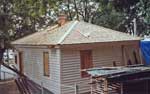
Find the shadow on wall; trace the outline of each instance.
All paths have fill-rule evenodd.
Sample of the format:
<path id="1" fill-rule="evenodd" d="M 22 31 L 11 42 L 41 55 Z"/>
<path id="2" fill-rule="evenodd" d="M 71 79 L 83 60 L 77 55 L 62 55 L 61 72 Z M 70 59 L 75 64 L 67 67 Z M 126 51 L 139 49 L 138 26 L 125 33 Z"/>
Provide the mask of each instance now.
<path id="1" fill-rule="evenodd" d="M 34 91 L 34 94 L 55 94 L 50 91 L 44 88 L 42 93 L 42 91 L 40 91 L 35 93 Z"/>
<path id="2" fill-rule="evenodd" d="M 46 89 L 44 89 L 43 94 L 55 94 Z M 40 92 L 39 94 L 41 94 Z"/>

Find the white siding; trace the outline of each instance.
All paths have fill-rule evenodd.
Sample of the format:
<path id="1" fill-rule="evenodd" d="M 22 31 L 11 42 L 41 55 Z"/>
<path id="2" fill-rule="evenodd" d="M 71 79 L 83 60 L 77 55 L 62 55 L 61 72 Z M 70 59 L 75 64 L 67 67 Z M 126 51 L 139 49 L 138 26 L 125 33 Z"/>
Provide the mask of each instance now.
<path id="1" fill-rule="evenodd" d="M 58 49 L 51 49 L 50 51 L 50 49 L 30 48 L 23 48 L 21 49 L 23 52 L 24 56 L 23 60 L 24 64 L 24 71 L 27 76 L 34 81 L 39 84 L 41 84 L 42 81 L 44 86 L 46 88 L 55 94 L 60 94 L 60 57 L 59 59 L 60 55 L 60 50 Z M 44 51 L 48 51 L 49 53 L 49 55 L 50 77 L 43 76 L 43 53 Z"/>
<path id="2" fill-rule="evenodd" d="M 122 58 L 121 46 L 117 46 L 113 47 L 114 46 L 110 46 L 108 47 L 101 47 L 97 49 L 94 49 L 93 52 L 93 59 L 94 67 L 103 67 L 101 66 L 105 67 L 109 67 L 113 66 L 113 62 L 115 61 L 117 66 L 121 66 Z"/>
<path id="3" fill-rule="evenodd" d="M 57 49 L 50 49 L 42 48 L 38 47 L 40 48 L 20 48 L 22 49 L 19 49 L 23 51 L 24 59 L 23 57 L 24 66 L 24 70 L 28 77 L 32 78 L 31 79 L 39 84 L 41 84 L 42 81 L 43 83 L 45 88 L 46 88 L 51 91 L 55 94 L 74 94 L 75 90 L 75 82 L 78 86 L 79 84 L 79 92 L 82 93 L 90 91 L 90 86 L 88 85 L 90 78 L 81 78 L 80 73 L 80 48 L 62 49 L 63 50 Z M 121 66 L 122 58 L 122 51 L 121 46 L 112 46 L 108 45 L 110 46 L 102 46 L 91 48 L 93 47 L 89 48 L 92 49 L 93 63 L 94 67 L 111 66 L 113 66 L 113 62 L 114 60 L 117 64 L 117 66 Z M 43 76 L 43 53 L 44 51 L 48 51 L 50 53 L 49 57 L 50 73 L 50 77 L 47 77 Z M 86 49 L 86 48 L 87 47 L 83 48 Z M 81 48 L 82 50 L 84 49 L 82 48 Z M 60 85 L 61 83 L 61 87 Z"/>
<path id="4" fill-rule="evenodd" d="M 86 92 L 90 91 L 90 86 L 88 85 L 89 81 L 89 78 L 81 78 L 80 73 L 80 51 L 78 50 L 72 50 L 74 49 L 70 50 L 69 49 L 65 50 L 62 50 L 61 65 L 61 84 L 65 85 L 69 85 L 74 86 L 74 85 L 76 82 L 79 86 L 80 93 Z M 93 61 L 94 67 L 111 66 L 113 66 L 112 62 L 115 61 L 116 61 L 118 66 L 122 65 L 120 63 L 122 59 L 121 46 L 116 47 L 108 46 L 110 47 L 105 46 L 107 47 L 101 47 L 92 49 L 93 59 Z M 62 94 L 72 94 L 74 93 L 74 89 L 73 89 L 66 87 L 62 86 Z"/>

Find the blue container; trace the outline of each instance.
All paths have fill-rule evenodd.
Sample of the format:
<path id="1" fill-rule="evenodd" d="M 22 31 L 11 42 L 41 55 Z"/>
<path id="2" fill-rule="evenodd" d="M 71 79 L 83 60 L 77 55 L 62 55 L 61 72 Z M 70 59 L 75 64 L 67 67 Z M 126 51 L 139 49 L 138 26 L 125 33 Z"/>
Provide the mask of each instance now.
<path id="1" fill-rule="evenodd" d="M 141 40 L 140 45 L 143 57 L 146 63 L 146 65 L 150 65 L 150 40 Z"/>

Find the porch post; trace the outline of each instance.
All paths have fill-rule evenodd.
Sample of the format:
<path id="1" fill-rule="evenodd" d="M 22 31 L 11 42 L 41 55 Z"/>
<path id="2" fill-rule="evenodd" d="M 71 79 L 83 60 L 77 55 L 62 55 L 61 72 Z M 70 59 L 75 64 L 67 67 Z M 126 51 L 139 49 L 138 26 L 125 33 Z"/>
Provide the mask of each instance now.
<path id="1" fill-rule="evenodd" d="M 120 94 L 123 94 L 123 83 L 120 83 Z"/>
<path id="2" fill-rule="evenodd" d="M 1 65 L 3 64 L 0 64 L 0 81 L 1 79 Z"/>
<path id="3" fill-rule="evenodd" d="M 79 94 L 79 88 L 77 84 L 75 82 L 75 94 Z"/>
<path id="4" fill-rule="evenodd" d="M 108 94 L 108 83 L 107 79 L 104 79 L 104 94 Z"/>

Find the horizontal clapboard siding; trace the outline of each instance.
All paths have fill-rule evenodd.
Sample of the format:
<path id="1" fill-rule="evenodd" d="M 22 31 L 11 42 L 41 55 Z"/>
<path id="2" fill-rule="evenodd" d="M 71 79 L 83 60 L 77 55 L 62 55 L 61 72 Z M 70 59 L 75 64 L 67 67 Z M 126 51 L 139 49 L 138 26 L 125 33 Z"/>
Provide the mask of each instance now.
<path id="1" fill-rule="evenodd" d="M 90 91 L 90 85 L 88 85 L 90 78 L 81 78 L 80 69 L 80 50 L 74 50 L 77 48 L 71 49 L 49 49 L 43 48 L 37 47 L 39 48 L 34 47 L 36 48 L 20 48 L 22 49 L 19 49 L 23 51 L 24 69 L 26 75 L 39 84 L 41 84 L 42 81 L 44 86 L 44 87 L 51 91 L 55 94 L 74 94 L 75 92 L 75 82 L 79 87 L 79 93 L 84 93 Z M 122 51 L 121 46 L 112 46 L 108 45 L 110 46 L 102 46 L 94 48 L 92 48 L 93 67 L 113 66 L 113 62 L 115 61 L 117 66 L 121 66 L 122 64 Z M 49 67 L 50 73 L 50 77 L 47 77 L 43 76 L 43 53 L 44 51 L 48 51 L 49 53 L 49 63 L 50 69 Z M 134 49 L 138 49 L 135 47 L 134 46 L 132 50 L 131 47 L 126 46 L 125 48 L 128 52 L 129 51 L 127 55 L 133 54 L 131 53 Z M 131 57 L 130 55 L 129 58 Z"/>
<path id="2" fill-rule="evenodd" d="M 43 83 L 43 86 L 55 94 L 60 94 L 60 50 L 58 49 L 43 49 L 37 48 L 39 49 L 33 48 L 35 49 L 31 48 L 23 48 L 20 50 L 22 50 L 24 54 L 23 58 L 24 62 L 24 71 L 27 76 L 34 81 L 39 84 Z M 49 69 L 50 77 L 47 77 L 43 75 L 43 52 L 49 52 L 49 67 L 50 65 Z"/>
<path id="3" fill-rule="evenodd" d="M 121 66 L 122 58 L 121 46 L 119 47 L 115 47 L 109 46 L 111 47 L 102 47 L 98 49 L 94 49 L 93 52 L 93 59 L 94 67 L 109 67 L 113 66 L 113 62 L 117 62 L 116 63 L 117 66 Z"/>
<path id="4" fill-rule="evenodd" d="M 81 78 L 80 71 L 80 51 L 78 50 L 66 49 L 68 50 L 62 50 L 61 65 L 61 84 L 70 86 L 74 86 L 75 83 L 79 85 L 79 93 L 82 93 L 90 91 L 90 85 L 89 87 L 88 83 L 90 80 L 90 78 Z M 111 66 L 113 65 L 113 61 L 115 61 L 119 67 L 122 64 L 120 63 L 122 59 L 121 46 L 115 47 L 110 46 L 108 47 L 101 47 L 92 49 L 93 59 L 93 63 L 94 67 Z M 61 88 L 62 94 L 74 94 L 74 92 L 75 92 L 73 88 L 69 88 L 69 87 L 62 86 Z M 117 49 L 117 52 L 113 53 L 113 51 L 116 51 Z"/>

